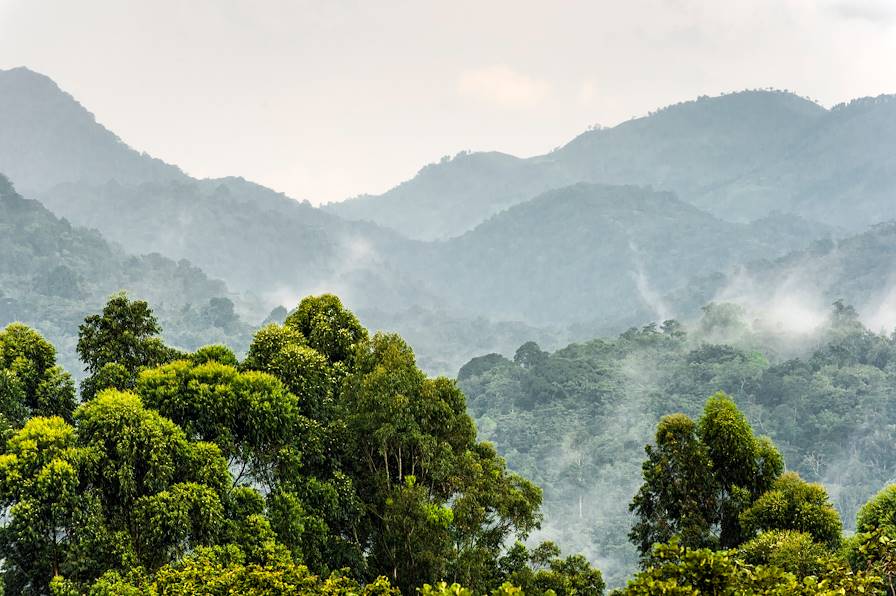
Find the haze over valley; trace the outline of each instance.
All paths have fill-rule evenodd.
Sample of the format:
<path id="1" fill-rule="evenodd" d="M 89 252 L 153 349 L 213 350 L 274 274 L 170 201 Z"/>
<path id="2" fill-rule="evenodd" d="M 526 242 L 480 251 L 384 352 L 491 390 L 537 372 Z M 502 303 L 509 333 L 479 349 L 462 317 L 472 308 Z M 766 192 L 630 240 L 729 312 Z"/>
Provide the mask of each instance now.
<path id="1" fill-rule="evenodd" d="M 226 57 L 235 68 L 222 76 L 217 62 L 195 76 L 226 78 L 232 95 L 218 93 L 208 112 L 229 115 L 196 149 L 226 166 L 255 147 L 259 158 L 214 179 L 187 172 L 215 170 L 148 153 L 107 121 L 147 134 L 141 118 L 175 128 L 196 105 L 189 81 L 149 111 L 102 110 L 29 64 L 0 70 L 0 575 L 3 594 L 318 594 L 462 596 L 704 594 L 896 594 L 896 148 L 896 95 L 860 96 L 831 105 L 773 86 L 702 94 L 625 119 L 602 98 L 618 125 L 572 128 L 559 94 L 588 107 L 602 91 L 558 61 L 555 80 L 503 67 L 466 68 L 458 77 L 457 94 L 491 108 L 459 108 L 422 78 L 396 83 L 392 93 L 410 93 L 402 123 L 379 80 L 371 83 L 337 47 L 313 45 L 324 31 L 347 36 L 359 16 L 342 8 L 309 10 L 302 40 L 291 40 L 267 12 L 234 4 L 196 28 L 197 47 L 213 25 L 232 34 L 239 14 L 247 36 L 266 30 L 265 44 L 241 38 L 212 47 L 258 51 Z M 313 100 L 336 142 L 357 141 L 341 158 L 326 144 L 308 165 L 319 177 L 262 162 L 284 137 L 245 134 L 266 109 L 272 131 L 308 130 L 308 144 L 321 136 L 299 107 L 292 121 L 283 107 L 296 99 L 292 73 L 274 94 L 242 64 L 275 74 L 277 47 L 305 68 L 309 94 L 354 72 L 358 88 Z M 557 111 L 554 150 L 462 150 L 444 129 L 466 114 L 470 126 L 525 136 L 517 124 L 536 108 Z M 896 23 L 885 3 L 829 2 L 823 8 L 789 5 L 780 18 L 817 27 L 810 39 L 857 39 L 859 28 Z M 693 13 L 661 3 L 646 17 L 641 45 L 686 58 L 717 43 L 702 21 L 667 30 L 667 19 Z M 694 79 L 640 89 L 631 110 L 742 72 L 744 81 L 757 81 L 753 65 L 737 63 L 714 79 L 695 67 Z M 414 176 L 338 200 L 331 193 L 396 170 L 388 152 L 421 156 Z M 716 14 L 720 30 L 778 47 L 777 26 L 732 6 L 742 23 Z M 376 123 L 339 127 L 332 108 L 357 125 L 352 108 L 394 119 L 395 138 L 373 149 Z M 276 170 L 280 180 L 311 180 L 322 196 L 291 196 L 248 173 Z M 446 31 L 420 26 L 419 62 L 431 61 L 436 89 L 443 64 L 429 53 Z M 634 15 L 618 8 L 619 30 L 595 22 L 593 35 L 622 36 Z M 540 118 L 531 129 L 542 145 L 552 121 Z M 498 19 L 490 6 L 464 34 Z M 616 38 L 635 65 L 642 46 Z M 0 17 L 26 14 L 24 7 L 0 2 Z M 813 86 L 831 94 L 840 73 Z M 427 163 L 442 138 L 450 154 Z M 292 43 L 322 60 L 316 71 Z M 868 48 L 890 43 L 868 34 Z M 557 24 L 546 20 L 543 44 Z M 252 100 L 252 113 L 233 115 Z"/>

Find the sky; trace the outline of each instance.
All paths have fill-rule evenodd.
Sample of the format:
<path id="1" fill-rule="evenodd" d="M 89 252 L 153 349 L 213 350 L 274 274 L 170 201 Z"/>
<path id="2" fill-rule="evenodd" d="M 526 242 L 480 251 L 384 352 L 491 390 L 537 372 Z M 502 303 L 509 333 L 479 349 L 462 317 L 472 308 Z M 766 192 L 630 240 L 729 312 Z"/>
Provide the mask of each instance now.
<path id="1" fill-rule="evenodd" d="M 594 124 L 609 126 L 677 101 L 748 88 L 787 88 L 827 106 L 861 96 L 896 93 L 896 0 L 634 0 L 618 1 L 390 0 L 244 1 L 222 0 L 80 0 L 0 0 L 0 68 L 26 66 L 51 77 L 132 147 L 177 165 L 195 177 L 242 176 L 316 205 L 365 193 L 377 194 L 413 176 L 424 165 L 464 150 L 496 150 L 524 156 L 546 153 Z"/>

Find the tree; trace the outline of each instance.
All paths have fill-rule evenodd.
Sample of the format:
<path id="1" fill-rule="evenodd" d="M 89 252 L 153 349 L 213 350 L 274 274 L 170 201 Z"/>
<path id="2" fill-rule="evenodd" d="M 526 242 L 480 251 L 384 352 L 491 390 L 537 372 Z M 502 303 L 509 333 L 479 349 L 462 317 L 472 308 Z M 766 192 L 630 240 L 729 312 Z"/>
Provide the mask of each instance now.
<path id="1" fill-rule="evenodd" d="M 147 303 L 141 300 L 130 301 L 125 293 L 119 293 L 110 297 L 100 314 L 88 315 L 79 329 L 77 351 L 89 375 L 82 385 L 82 394 L 87 400 L 99 392 L 93 379 L 105 366 L 114 365 L 122 367 L 133 378 L 142 367 L 159 365 L 172 359 L 174 351 L 164 345 L 158 336 L 161 331 L 156 318 Z"/>
<path id="2" fill-rule="evenodd" d="M 599 596 L 603 593 L 605 585 L 600 571 L 590 565 L 583 555 L 577 555 L 561 558 L 560 549 L 552 542 L 544 542 L 530 552 L 523 543 L 518 542 L 500 561 L 501 575 L 505 582 L 520 588 L 524 594 L 554 594 L 558 596 L 591 595 Z"/>
<path id="3" fill-rule="evenodd" d="M 826 545 L 818 543 L 809 533 L 792 530 L 767 530 L 738 547 L 735 557 L 752 565 L 766 565 L 776 567 L 793 574 L 800 580 L 808 576 L 821 576 L 835 557 Z"/>
<path id="4" fill-rule="evenodd" d="M 155 594 L 168 594 L 176 596 L 216 596 L 222 594 L 238 594 L 246 596 L 267 596 L 273 594 L 295 594 L 329 596 L 399 596 L 399 592 L 384 578 L 379 578 L 363 586 L 343 573 L 334 573 L 325 578 L 314 575 L 307 567 L 293 562 L 285 552 L 276 548 L 276 544 L 268 541 L 268 553 L 259 560 L 255 560 L 235 545 L 220 547 L 201 547 L 181 560 L 165 565 L 152 575 L 135 570 L 129 573 L 109 572 L 91 585 L 87 593 L 91 596 L 149 596 Z M 84 592 L 77 586 L 60 578 L 54 581 L 53 596 L 79 596 Z"/>
<path id="5" fill-rule="evenodd" d="M 246 370 L 262 371 L 273 375 L 282 381 L 291 392 L 299 398 L 299 407 L 302 414 L 320 421 L 325 422 L 334 416 L 334 399 L 337 381 L 341 379 L 341 373 L 336 371 L 325 356 L 314 348 L 309 347 L 303 334 L 292 327 L 269 324 L 255 334 L 242 368 Z"/>
<path id="6" fill-rule="evenodd" d="M 842 526 L 839 515 L 830 503 L 826 491 L 820 484 L 806 483 L 794 472 L 787 472 L 775 480 L 770 490 L 761 495 L 755 502 L 740 515 L 741 525 L 748 534 L 773 530 L 790 530 L 807 533 L 814 540 L 832 549 L 838 547 L 841 540 Z"/>
<path id="7" fill-rule="evenodd" d="M 302 300 L 297 308 L 286 318 L 285 325 L 302 333 L 310 346 L 325 356 L 331 362 L 335 364 L 341 363 L 350 364 L 356 346 L 367 338 L 367 332 L 352 312 L 344 308 L 339 298 L 331 294 L 325 294 L 318 296 L 311 296 Z"/>
<path id="8" fill-rule="evenodd" d="M 698 430 L 700 440 L 706 447 L 719 492 L 720 522 L 719 542 L 722 547 L 729 548 L 740 544 L 745 538 L 739 519 L 740 512 L 768 489 L 783 470 L 783 459 L 770 440 L 755 437 L 746 419 L 729 397 L 723 393 L 717 393 L 707 400 Z"/>
<path id="9" fill-rule="evenodd" d="M 20 428 L 30 416 L 59 416 L 70 422 L 76 404 L 74 383 L 69 374 L 56 364 L 56 349 L 36 331 L 20 323 L 12 323 L 0 331 L 0 415 L 11 428 Z"/>
<path id="10" fill-rule="evenodd" d="M 628 537 L 639 550 L 642 560 L 647 561 L 655 544 L 668 542 L 675 536 L 689 549 L 716 545 L 716 540 L 711 534 L 713 526 L 718 522 L 718 485 L 712 471 L 712 463 L 707 449 L 697 437 L 697 425 L 683 413 L 662 417 L 657 427 L 654 445 L 646 445 L 647 458 L 642 467 L 644 482 L 629 507 L 637 519 Z"/>
<path id="11" fill-rule="evenodd" d="M 755 437 L 747 421 L 731 399 L 721 392 L 707 399 L 703 414 L 697 424 L 682 413 L 664 417 L 657 426 L 656 447 L 646 446 L 648 457 L 642 467 L 644 482 L 629 508 L 638 517 L 628 538 L 639 548 L 643 562 L 649 557 L 653 544 L 667 542 L 676 536 L 684 547 L 733 547 L 747 539 L 740 525 L 739 514 L 769 488 L 782 471 L 783 459 L 769 439 Z"/>
<path id="12" fill-rule="evenodd" d="M 5 589 L 11 593 L 42 594 L 53 577 L 67 570 L 67 555 L 79 517 L 78 512 L 84 505 L 79 478 L 79 471 L 85 459 L 83 451 L 76 446 L 75 429 L 59 417 L 34 417 L 9 440 L 5 454 L 0 455 L 0 502 L 8 512 L 8 518 L 0 533 L 0 553 L 3 559 Z"/>
<path id="13" fill-rule="evenodd" d="M 313 448 L 318 430 L 315 423 L 299 415 L 297 398 L 286 390 L 281 382 L 269 374 L 253 371 L 240 372 L 232 366 L 211 361 L 196 365 L 187 360 L 180 360 L 155 368 L 145 369 L 139 374 L 135 389 L 147 406 L 156 410 L 179 425 L 190 438 L 215 443 L 236 469 L 235 483 L 250 479 L 260 483 L 270 491 L 276 484 L 275 477 L 283 450 L 295 444 Z"/>
<path id="14" fill-rule="evenodd" d="M 687 549 L 674 540 L 671 544 L 658 544 L 651 558 L 655 563 L 635 576 L 621 592 L 621 596 L 695 596 L 703 594 L 761 594 L 771 596 L 830 596 L 841 595 L 856 596 L 873 593 L 881 586 L 880 577 L 864 572 L 854 572 L 846 565 L 835 560 L 826 563 L 821 574 L 807 576 L 800 581 L 794 574 L 772 565 L 751 565 L 740 561 L 733 551 L 714 551 L 710 549 Z"/>
<path id="15" fill-rule="evenodd" d="M 354 359 L 354 368 L 341 393 L 341 404 L 346 412 L 352 458 L 350 470 L 360 498 L 366 505 L 366 514 L 356 530 L 370 553 L 367 563 L 372 574 L 388 574 L 398 588 L 411 591 L 422 580 L 450 572 L 476 590 L 487 588 L 481 569 L 495 569 L 502 544 L 513 535 L 523 536 L 538 523 L 537 512 L 541 497 L 539 489 L 505 470 L 504 464 L 491 447 L 476 444 L 473 424 L 466 412 L 464 396 L 448 378 L 428 379 L 416 366 L 412 350 L 398 336 L 379 333 L 359 346 Z M 414 542 L 409 536 L 425 537 Z"/>
<path id="16" fill-rule="evenodd" d="M 136 395 L 108 389 L 80 407 L 75 414 L 79 446 L 88 451 L 87 462 L 82 468 L 81 481 L 96 498 L 107 537 L 114 537 L 115 543 L 95 544 L 93 554 L 125 566 L 142 565 L 152 570 L 197 546 L 215 543 L 224 530 L 224 504 L 232 482 L 219 448 L 215 444 L 190 441 L 179 427 L 153 410 L 146 409 Z"/>
<path id="17" fill-rule="evenodd" d="M 547 353 L 541 350 L 537 343 L 530 341 L 520 346 L 517 350 L 513 358 L 514 363 L 523 368 L 533 368 L 538 366 L 544 362 L 549 356 Z"/>

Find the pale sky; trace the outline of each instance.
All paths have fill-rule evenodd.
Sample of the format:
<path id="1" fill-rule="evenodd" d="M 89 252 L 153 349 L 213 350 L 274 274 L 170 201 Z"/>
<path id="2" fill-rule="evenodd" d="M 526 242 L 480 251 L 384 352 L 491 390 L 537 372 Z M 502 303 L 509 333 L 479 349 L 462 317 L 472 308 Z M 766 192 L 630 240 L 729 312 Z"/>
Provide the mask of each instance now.
<path id="1" fill-rule="evenodd" d="M 0 69 L 23 65 L 50 76 L 131 146 L 178 165 L 197 178 L 240 175 L 314 204 L 385 190 L 410 177 L 425 164 L 461 150 L 498 150 L 524 156 L 548 152 L 593 124 L 611 125 L 661 106 L 702 95 L 767 86 L 790 89 L 828 105 L 859 96 L 896 92 L 896 0 L 632 0 L 606 1 L 370 0 L 267 1 L 199 0 L 0 0 Z"/>

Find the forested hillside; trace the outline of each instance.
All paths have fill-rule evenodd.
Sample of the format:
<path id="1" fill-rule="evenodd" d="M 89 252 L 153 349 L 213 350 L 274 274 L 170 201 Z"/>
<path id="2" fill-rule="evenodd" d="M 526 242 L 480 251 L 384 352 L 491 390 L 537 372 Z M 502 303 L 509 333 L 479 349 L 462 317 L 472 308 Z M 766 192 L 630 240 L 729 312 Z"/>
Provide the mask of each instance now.
<path id="1" fill-rule="evenodd" d="M 197 180 L 131 149 L 98 123 L 90 113 L 45 77 L 24 69 L 0 72 L 11 119 L 0 138 L 0 172 L 6 166 L 41 191 L 33 195 L 57 215 L 99 232 L 131 254 L 157 253 L 174 260 L 187 259 L 257 307 L 249 315 L 254 321 L 310 292 L 336 291 L 376 329 L 394 329 L 414 338 L 427 371 L 451 373 L 480 351 L 509 351 L 527 339 L 557 340 L 553 345 L 597 333 L 618 332 L 641 321 L 687 313 L 714 298 L 711 279 L 729 279 L 733 268 L 760 259 L 774 259 L 841 230 L 773 212 L 750 224 L 731 223 L 690 206 L 693 193 L 719 189 L 761 159 L 784 155 L 782 147 L 831 114 L 810 102 L 782 92 L 750 92 L 684 103 L 614 128 L 589 131 L 549 156 L 524 160 L 496 153 L 464 155 L 430 167 L 388 196 L 345 204 L 369 204 L 378 217 L 393 218 L 395 225 L 353 222 L 240 178 Z M 473 230 L 449 241 L 420 243 L 385 228 L 392 227 L 420 237 L 452 235 L 427 231 L 431 226 L 456 225 L 455 231 Z M 639 187 L 573 184 L 593 178 L 614 183 L 630 181 Z M 683 289 L 693 298 L 678 309 Z M 884 159 L 885 137 L 876 155 Z M 702 277 L 699 288 L 689 280 Z"/>
<path id="2" fill-rule="evenodd" d="M 736 305 L 708 306 L 699 322 L 687 328 L 674 321 L 633 329 L 615 338 L 597 339 L 548 353 L 532 342 L 522 345 L 511 360 L 496 354 L 475 358 L 462 368 L 458 377 L 481 436 L 504 454 L 510 467 L 544 487 L 545 533 L 566 549 L 583 552 L 598 562 L 612 585 L 631 573 L 637 562 L 636 551 L 626 538 L 632 524 L 627 506 L 636 490 L 644 446 L 661 416 L 673 412 L 698 415 L 707 396 L 720 389 L 731 395 L 758 433 L 771 437 L 781 450 L 786 467 L 813 482 L 823 482 L 845 524 L 850 528 L 860 506 L 896 473 L 896 459 L 892 455 L 896 407 L 896 335 L 877 335 L 861 325 L 856 311 L 838 302 L 817 334 L 796 343 L 793 335 L 759 330 Z"/>
<path id="3" fill-rule="evenodd" d="M 423 168 L 415 178 L 380 196 L 364 196 L 327 206 L 331 211 L 348 218 L 369 220 L 419 239 L 455 237 L 508 206 L 531 199 L 544 191 L 580 182 L 650 185 L 659 190 L 675 192 L 679 198 L 730 221 L 752 221 L 776 210 L 855 231 L 891 218 L 890 200 L 896 181 L 893 177 L 896 144 L 894 130 L 896 103 L 891 96 L 861 99 L 829 110 L 790 93 L 778 91 L 746 91 L 672 105 L 614 127 L 588 131 L 549 154 L 525 159 L 490 153 L 463 154 Z"/>
<path id="4" fill-rule="evenodd" d="M 616 329 L 627 323 L 672 316 L 662 297 L 686 285 L 690 278 L 728 269 L 736 264 L 780 256 L 829 233 L 827 228 L 794 217 L 777 214 L 751 224 L 727 223 L 675 198 L 672 194 L 634 187 L 581 184 L 549 192 L 497 215 L 465 235 L 407 255 L 408 266 L 435 294 L 448 297 L 467 311 L 482 313 L 493 318 L 518 319 L 538 325 L 555 325 L 586 321 Z"/>
<path id="5" fill-rule="evenodd" d="M 824 240 L 778 259 L 758 261 L 737 267 L 727 275 L 718 274 L 691 281 L 687 287 L 668 297 L 674 311 L 683 314 L 697 312 L 701 306 L 714 299 L 738 302 L 755 313 L 764 313 L 765 317 L 789 331 L 799 333 L 809 332 L 822 323 L 829 305 L 837 299 L 855 305 L 870 330 L 889 334 L 896 326 L 896 223 L 879 224 L 864 233 L 838 240 Z"/>
<path id="6" fill-rule="evenodd" d="M 186 260 L 176 262 L 157 254 L 131 256 L 110 244 L 97 232 L 73 226 L 67 221 L 56 217 L 36 201 L 21 198 L 7 178 L 0 176 L 0 326 L 17 320 L 35 327 L 57 346 L 63 366 L 76 373 L 81 373 L 74 351 L 78 325 L 87 313 L 101 305 L 110 294 L 125 290 L 149 297 L 157 306 L 158 314 L 168 330 L 166 340 L 178 347 L 193 349 L 205 343 L 225 341 L 242 351 L 248 345 L 249 329 L 234 311 L 233 297 L 223 282 L 211 279 Z"/>
<path id="7" fill-rule="evenodd" d="M 305 298 L 285 320 L 258 329 L 243 360 L 225 345 L 207 345 L 189 353 L 165 345 L 150 305 L 117 294 L 79 326 L 77 352 L 88 373 L 77 398 L 70 376 L 56 364 L 54 346 L 34 330 L 17 322 L 0 329 L 0 503 L 5 513 L 0 545 L 3 593 L 63 596 L 190 594 L 381 596 L 421 593 L 425 596 L 601 596 L 606 585 L 598 560 L 622 595 L 714 593 L 825 596 L 880 593 L 893 578 L 894 486 L 879 479 L 890 478 L 894 339 L 869 334 L 850 308 L 838 303 L 817 348 L 808 359 L 773 363 L 748 346 L 758 342 L 730 306 L 712 306 L 691 334 L 673 321 L 549 353 L 527 342 L 510 361 L 496 354 L 471 361 L 460 373 L 479 431 L 457 384 L 446 378 L 428 378 L 417 368 L 411 348 L 397 334 L 370 334 L 332 294 Z M 506 466 L 496 447 L 507 452 L 510 465 L 544 481 L 544 490 Z M 572 554 L 564 557 L 555 542 L 536 542 L 544 534 L 559 536 Z M 846 538 L 841 527 L 854 519 L 857 534 Z M 736 345 L 706 344 L 726 333 Z M 707 395 L 709 387 L 728 387 L 735 399 L 718 390 Z"/>

